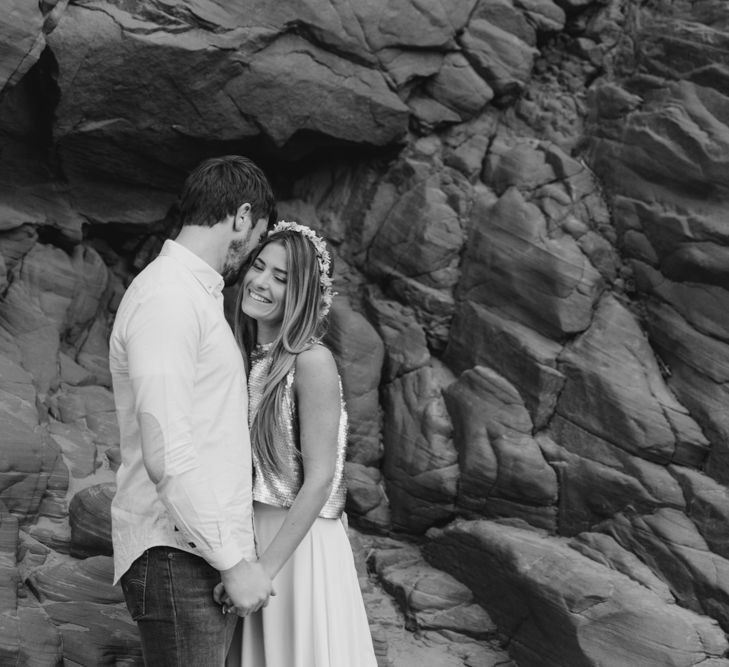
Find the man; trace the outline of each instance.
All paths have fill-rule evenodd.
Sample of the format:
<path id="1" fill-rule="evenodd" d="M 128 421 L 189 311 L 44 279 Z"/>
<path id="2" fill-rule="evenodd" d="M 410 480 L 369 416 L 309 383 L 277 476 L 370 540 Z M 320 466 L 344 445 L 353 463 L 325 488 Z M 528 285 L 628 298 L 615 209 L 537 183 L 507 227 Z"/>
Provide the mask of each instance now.
<path id="1" fill-rule="evenodd" d="M 139 626 L 145 663 L 157 667 L 168 665 L 222 666 L 237 618 L 223 614 L 212 598 L 213 587 L 221 580 L 242 616 L 263 606 L 272 592 L 271 582 L 255 559 L 251 490 L 251 465 L 246 380 L 242 357 L 223 313 L 223 284 L 234 282 L 246 257 L 275 218 L 274 198 L 269 184 L 259 167 L 242 156 L 228 156 L 204 161 L 187 178 L 179 202 L 181 230 L 175 240 L 166 241 L 160 253 L 131 283 L 118 309 L 110 340 L 110 365 L 121 440 L 121 464 L 117 474 L 117 492 L 112 503 L 112 531 L 116 583 L 120 579 L 130 613 Z"/>

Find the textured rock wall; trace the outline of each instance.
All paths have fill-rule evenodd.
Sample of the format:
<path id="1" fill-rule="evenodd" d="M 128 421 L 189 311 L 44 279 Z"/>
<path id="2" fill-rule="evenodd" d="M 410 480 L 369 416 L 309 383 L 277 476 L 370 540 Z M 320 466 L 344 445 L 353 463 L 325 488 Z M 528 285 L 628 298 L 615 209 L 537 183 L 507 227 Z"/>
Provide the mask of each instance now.
<path id="1" fill-rule="evenodd" d="M 459 578 L 492 614 L 518 665 L 729 665 L 729 460 L 727 299 L 729 246 L 729 10 L 722 1 L 496 0 L 241 3 L 87 0 L 31 3 L 13 0 L 0 25 L 0 447 L 0 627 L 2 660 L 54 666 L 61 655 L 77 664 L 100 664 L 102 654 L 127 665 L 140 659 L 133 628 L 110 581 L 108 510 L 119 443 L 107 364 L 107 335 L 124 288 L 174 226 L 174 197 L 186 172 L 205 155 L 247 153 L 264 165 L 278 189 L 281 215 L 318 227 L 335 246 L 337 290 L 329 341 L 340 363 L 352 424 L 349 458 L 349 515 L 363 529 L 416 536 L 432 563 Z"/>

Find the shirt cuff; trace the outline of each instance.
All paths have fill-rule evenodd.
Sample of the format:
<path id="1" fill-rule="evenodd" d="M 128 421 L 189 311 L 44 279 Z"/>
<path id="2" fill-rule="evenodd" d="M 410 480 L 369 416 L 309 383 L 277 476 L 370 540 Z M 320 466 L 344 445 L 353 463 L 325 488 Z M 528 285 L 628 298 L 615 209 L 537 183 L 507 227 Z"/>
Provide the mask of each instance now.
<path id="1" fill-rule="evenodd" d="M 216 550 L 208 552 L 198 550 L 200 554 L 212 566 L 219 571 L 223 571 L 232 567 L 245 557 L 246 551 L 242 545 L 233 545 L 231 546 L 226 546 Z"/>

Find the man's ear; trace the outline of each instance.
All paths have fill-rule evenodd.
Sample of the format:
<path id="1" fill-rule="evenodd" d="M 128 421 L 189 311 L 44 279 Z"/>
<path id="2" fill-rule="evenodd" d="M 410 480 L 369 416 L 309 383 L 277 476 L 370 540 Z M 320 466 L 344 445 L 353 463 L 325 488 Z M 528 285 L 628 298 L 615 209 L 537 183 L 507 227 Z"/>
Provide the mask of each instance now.
<path id="1" fill-rule="evenodd" d="M 252 229 L 252 207 L 250 203 L 246 202 L 239 206 L 235 213 L 233 221 L 233 230 L 236 232 L 241 232 L 246 230 L 246 228 Z"/>

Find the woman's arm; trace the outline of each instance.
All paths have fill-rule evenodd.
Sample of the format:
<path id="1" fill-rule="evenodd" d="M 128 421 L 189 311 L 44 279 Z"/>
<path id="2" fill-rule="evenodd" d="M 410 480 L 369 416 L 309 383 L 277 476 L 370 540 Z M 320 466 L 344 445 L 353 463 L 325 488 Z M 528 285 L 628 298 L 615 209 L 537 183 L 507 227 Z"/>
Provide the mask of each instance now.
<path id="1" fill-rule="evenodd" d="M 260 559 L 260 563 L 271 580 L 277 574 L 295 550 L 314 522 L 329 496 L 336 467 L 337 451 L 337 440 L 341 407 L 338 371 L 331 351 L 320 345 L 316 345 L 297 356 L 294 387 L 299 421 L 300 443 L 303 467 L 303 484 L 290 508 L 280 529 Z"/>

